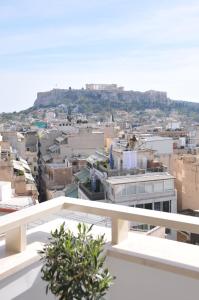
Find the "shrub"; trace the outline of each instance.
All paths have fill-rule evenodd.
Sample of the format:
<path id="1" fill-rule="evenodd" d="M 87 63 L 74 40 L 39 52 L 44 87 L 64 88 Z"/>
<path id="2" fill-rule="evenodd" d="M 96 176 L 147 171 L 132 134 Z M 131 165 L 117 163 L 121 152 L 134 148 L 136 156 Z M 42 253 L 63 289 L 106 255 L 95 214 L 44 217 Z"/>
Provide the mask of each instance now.
<path id="1" fill-rule="evenodd" d="M 91 232 L 92 226 L 88 227 L 84 224 L 78 223 L 78 232 L 76 237 L 71 230 L 65 230 L 65 224 L 63 223 L 60 228 L 51 233 L 49 241 L 39 253 L 44 264 L 41 270 L 42 274 L 42 279 L 48 282 L 46 289 L 46 294 L 50 290 L 53 294 L 57 296 L 59 300 L 80 300 L 84 299 L 89 300 L 93 300 L 102 299 L 111 285 L 114 278 L 110 274 L 107 268 L 104 268 L 104 263 L 106 258 L 102 251 L 105 244 L 104 235 L 94 238 Z"/>

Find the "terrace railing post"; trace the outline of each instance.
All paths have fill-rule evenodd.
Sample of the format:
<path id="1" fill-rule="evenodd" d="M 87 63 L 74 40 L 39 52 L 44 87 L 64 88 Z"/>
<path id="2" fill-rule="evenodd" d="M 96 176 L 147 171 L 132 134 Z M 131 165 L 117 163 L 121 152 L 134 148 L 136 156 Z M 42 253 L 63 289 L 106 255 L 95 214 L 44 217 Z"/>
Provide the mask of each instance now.
<path id="1" fill-rule="evenodd" d="M 12 252 L 21 252 L 25 250 L 26 246 L 26 225 L 23 224 L 13 229 L 6 232 L 5 237 L 6 246 L 6 250 Z"/>
<path id="2" fill-rule="evenodd" d="M 118 244 L 128 238 L 129 223 L 128 221 L 116 218 L 112 218 L 112 245 L 114 245 Z"/>

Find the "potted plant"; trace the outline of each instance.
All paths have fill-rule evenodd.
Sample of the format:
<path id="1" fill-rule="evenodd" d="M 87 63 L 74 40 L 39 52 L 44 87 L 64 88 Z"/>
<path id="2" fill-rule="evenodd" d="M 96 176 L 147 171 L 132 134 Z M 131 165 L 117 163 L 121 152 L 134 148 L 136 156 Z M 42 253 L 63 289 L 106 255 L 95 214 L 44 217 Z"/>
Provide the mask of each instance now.
<path id="1" fill-rule="evenodd" d="M 105 241 L 104 235 L 94 238 L 91 232 L 92 226 L 89 227 L 84 224 L 79 223 L 77 227 L 77 236 L 69 229 L 65 230 L 65 224 L 63 223 L 60 228 L 51 233 L 51 237 L 49 238 L 49 242 L 44 247 L 42 251 L 39 251 L 43 265 L 41 271 L 43 280 L 47 281 L 46 292 L 47 294 L 49 290 L 60 300 L 96 300 L 103 299 L 114 278 L 110 274 L 107 268 L 103 267 L 106 257 L 103 252 Z"/>

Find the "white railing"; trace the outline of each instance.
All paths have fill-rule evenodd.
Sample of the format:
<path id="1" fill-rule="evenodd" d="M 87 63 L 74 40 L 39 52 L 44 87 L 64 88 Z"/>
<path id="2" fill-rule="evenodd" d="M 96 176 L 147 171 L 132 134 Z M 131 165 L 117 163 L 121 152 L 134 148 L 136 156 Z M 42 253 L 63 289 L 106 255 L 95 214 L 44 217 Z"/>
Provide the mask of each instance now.
<path id="1" fill-rule="evenodd" d="M 6 249 L 16 252 L 21 252 L 25 250 L 26 246 L 26 226 L 27 224 L 50 214 L 55 213 L 63 209 L 64 209 L 108 217 L 112 219 L 112 244 L 115 245 L 119 243 L 128 237 L 129 221 L 171 228 L 177 230 L 185 231 L 199 234 L 199 219 L 195 217 L 181 215 L 149 210 L 142 209 L 106 203 L 102 203 L 95 201 L 86 200 L 63 197 L 60 197 L 7 215 L 0 217 L 0 235 L 5 233 Z"/>

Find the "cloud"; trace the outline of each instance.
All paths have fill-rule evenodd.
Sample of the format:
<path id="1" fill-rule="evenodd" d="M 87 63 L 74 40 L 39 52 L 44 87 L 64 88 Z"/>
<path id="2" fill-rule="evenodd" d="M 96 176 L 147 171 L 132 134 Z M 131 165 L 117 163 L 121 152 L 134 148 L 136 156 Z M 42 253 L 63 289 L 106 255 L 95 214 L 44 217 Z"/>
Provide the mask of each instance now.
<path id="1" fill-rule="evenodd" d="M 16 110 L 32 104 L 36 96 L 36 92 L 53 88 L 57 84 L 61 87 L 71 86 L 81 87 L 86 82 L 92 81 L 99 82 L 115 82 L 124 86 L 128 89 L 143 90 L 151 89 L 166 90 L 171 98 L 197 100 L 199 96 L 196 79 L 199 75 L 199 40 L 198 36 L 199 28 L 199 6 L 198 1 L 179 1 L 175 0 L 171 3 L 162 4 L 166 1 L 142 1 L 139 7 L 138 1 L 117 0 L 87 1 L 76 0 L 72 1 L 60 0 L 54 1 L 48 0 L 38 1 L 13 0 L 11 6 L 9 1 L 2 0 L 0 4 L 0 25 L 5 24 L 0 31 L 0 88 L 3 92 L 3 109 L 7 110 L 15 107 L 10 104 L 15 98 Z"/>
<path id="2" fill-rule="evenodd" d="M 22 53 L 30 51 L 35 51 L 45 49 L 72 46 L 80 47 L 83 46 L 89 46 L 100 42 L 105 44 L 112 42 L 125 43 L 127 47 L 134 42 L 134 47 L 141 45 L 143 47 L 175 47 L 179 44 L 186 44 L 195 45 L 199 43 L 198 38 L 199 24 L 198 20 L 199 14 L 199 5 L 194 3 L 187 5 L 183 5 L 173 6 L 169 9 L 163 9 L 156 10 L 147 16 L 146 12 L 142 18 L 133 18 L 127 14 L 127 18 L 124 14 L 118 19 L 114 19 L 114 15 L 109 19 L 99 22 L 85 24 L 85 19 L 81 18 L 74 24 L 67 23 L 67 19 L 63 24 L 54 24 L 48 23 L 42 26 L 38 27 L 25 28 L 21 31 L 16 31 L 5 33 L 0 33 L 1 42 L 0 55 Z M 47 2 L 37 1 L 30 7 L 33 7 L 33 12 L 31 12 L 34 16 L 34 10 L 41 13 L 45 5 L 49 14 L 54 13 L 55 17 L 66 11 L 66 1 L 60 1 L 61 5 L 56 8 L 52 5 L 53 10 L 51 12 L 51 5 L 47 6 Z M 40 9 L 39 8 L 39 3 L 43 3 Z M 70 12 L 71 3 L 68 9 Z M 53 0 L 49 3 L 55 3 Z M 65 10 L 61 9 L 63 5 Z M 16 10 L 22 12 L 24 10 Z"/>

